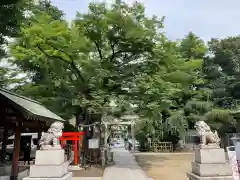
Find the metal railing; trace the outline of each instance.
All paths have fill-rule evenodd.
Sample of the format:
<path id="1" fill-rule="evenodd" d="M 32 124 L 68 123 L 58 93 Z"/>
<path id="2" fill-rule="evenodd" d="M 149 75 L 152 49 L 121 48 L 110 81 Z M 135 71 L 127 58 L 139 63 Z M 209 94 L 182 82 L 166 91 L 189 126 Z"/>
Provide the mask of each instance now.
<path id="1" fill-rule="evenodd" d="M 240 139 L 240 133 L 226 133 L 224 137 L 222 137 L 221 141 L 222 147 L 227 148 L 225 147 L 234 146 L 234 142 L 233 142 L 232 138 L 235 138 Z"/>
<path id="2" fill-rule="evenodd" d="M 73 162 L 74 158 L 74 154 L 72 150 L 72 145 L 70 144 L 66 144 L 66 146 L 65 144 L 63 148 L 65 151 L 66 160 L 70 162 L 68 163 L 71 164 Z"/>
<path id="3" fill-rule="evenodd" d="M 152 141 L 154 142 L 150 142 L 150 150 L 153 152 L 173 152 L 173 146 L 172 142 L 162 142 Z"/>

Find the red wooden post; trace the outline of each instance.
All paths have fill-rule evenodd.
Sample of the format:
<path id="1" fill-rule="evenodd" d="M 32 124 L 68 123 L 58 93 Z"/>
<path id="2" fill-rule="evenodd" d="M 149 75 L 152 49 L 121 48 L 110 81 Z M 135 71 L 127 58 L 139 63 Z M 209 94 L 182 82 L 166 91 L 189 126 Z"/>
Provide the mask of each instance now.
<path id="1" fill-rule="evenodd" d="M 74 140 L 74 164 L 77 165 L 78 161 L 78 151 L 77 144 L 77 140 Z"/>

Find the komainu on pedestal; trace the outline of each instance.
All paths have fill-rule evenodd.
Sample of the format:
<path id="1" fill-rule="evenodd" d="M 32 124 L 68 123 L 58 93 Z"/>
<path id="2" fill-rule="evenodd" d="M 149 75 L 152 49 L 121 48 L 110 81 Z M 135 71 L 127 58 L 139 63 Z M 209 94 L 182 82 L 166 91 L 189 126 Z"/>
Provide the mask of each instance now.
<path id="1" fill-rule="evenodd" d="M 210 128 L 207 124 L 206 122 L 202 121 L 198 121 L 195 123 L 195 127 L 200 137 L 200 141 L 201 145 L 211 145 L 211 144 L 215 145 L 219 145 L 220 141 L 220 139 L 216 130 L 215 131 L 214 133 L 212 132 Z"/>
<path id="2" fill-rule="evenodd" d="M 49 128 L 47 133 L 43 134 L 39 144 L 41 149 L 36 152 L 36 156 L 35 165 L 30 166 L 30 171 L 29 176 L 24 178 L 23 180 L 46 180 L 46 178 L 49 180 L 71 180 L 72 178 L 72 173 L 68 171 L 69 162 L 65 160 L 64 154 L 65 154 L 63 149 L 61 147 L 58 140 L 62 135 L 62 130 L 64 127 L 62 123 L 60 122 L 54 122 Z"/>
<path id="3" fill-rule="evenodd" d="M 39 142 L 40 148 L 42 150 L 49 150 L 58 149 L 62 149 L 59 142 L 59 137 L 63 136 L 62 135 L 62 129 L 64 128 L 63 123 L 59 122 L 56 122 L 52 124 L 48 130 L 48 132 L 43 134 L 40 140 L 40 144 Z"/>
<path id="4" fill-rule="evenodd" d="M 194 156 L 194 162 L 192 162 L 192 172 L 187 173 L 189 180 L 233 180 L 232 171 L 229 164 L 227 163 L 224 149 L 220 148 L 219 144 L 220 140 L 220 139 L 216 131 L 213 133 L 207 123 L 203 121 L 198 121 L 195 125 L 196 130 L 197 130 L 200 137 L 200 145 L 195 149 Z"/>

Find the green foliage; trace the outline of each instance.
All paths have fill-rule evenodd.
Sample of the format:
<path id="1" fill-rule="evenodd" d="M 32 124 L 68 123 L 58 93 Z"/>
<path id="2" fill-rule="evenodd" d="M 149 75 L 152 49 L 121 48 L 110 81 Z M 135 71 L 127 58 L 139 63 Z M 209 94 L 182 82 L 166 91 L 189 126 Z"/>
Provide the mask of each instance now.
<path id="1" fill-rule="evenodd" d="M 177 50 L 176 43 L 171 42 L 165 38 L 162 38 L 155 50 L 154 59 L 148 60 L 145 65 L 144 70 L 146 73 L 140 74 L 136 81 L 137 87 L 135 90 L 140 95 L 136 97 L 139 102 L 139 111 L 142 116 L 158 121 L 161 117 L 161 126 L 163 127 L 158 130 L 161 135 L 162 141 L 166 134 L 169 136 L 182 135 L 188 128 L 188 124 L 186 114 L 184 107 L 186 106 L 186 111 L 193 111 L 193 102 L 191 107 L 190 104 L 191 100 L 201 92 L 194 90 L 194 85 L 202 84 L 202 78 L 198 76 L 198 70 L 201 66 L 201 60 L 190 60 L 186 61 Z M 150 65 L 154 63 L 154 67 Z M 154 137 L 155 134 L 151 133 Z"/>
<path id="2" fill-rule="evenodd" d="M 19 76 L 21 71 L 17 68 L 13 68 L 12 66 L 12 68 L 4 66 L 0 66 L 0 88 L 10 88 L 10 89 L 15 86 L 18 85 L 20 85 L 25 83 L 26 79 L 24 76 Z"/>
<path id="3" fill-rule="evenodd" d="M 212 39 L 209 43 L 209 49 L 213 56 L 205 59 L 204 67 L 204 71 L 208 80 L 208 86 L 214 90 L 212 96 L 213 101 L 218 107 L 227 108 L 235 108 L 238 106 L 240 97 L 238 91 L 239 93 L 239 73 L 240 68 L 239 63 L 240 63 L 238 58 L 239 54 L 238 50 L 240 45 L 240 39 L 237 35 L 237 37 L 229 37 L 225 39 L 220 40 L 216 39 Z"/>
<path id="4" fill-rule="evenodd" d="M 63 13 L 47 1 L 43 1 L 36 5 L 30 4 L 31 15 L 26 17 L 19 33 L 20 37 L 9 46 L 13 63 L 28 75 L 29 82 L 15 88 L 16 91 L 24 95 L 30 96 L 46 105 L 49 109 L 57 113 L 66 119 L 75 116 L 80 120 L 91 121 L 99 121 L 103 114 L 119 117 L 125 114 L 130 114 L 134 113 L 140 116 L 141 120 L 137 125 L 137 137 L 143 148 L 147 148 L 148 140 L 154 140 L 171 141 L 175 144 L 180 137 L 199 120 L 205 120 L 215 129 L 221 129 L 225 123 L 235 126 L 237 122 L 232 116 L 232 108 L 237 108 L 239 96 L 238 90 L 240 86 L 238 82 L 239 75 L 238 59 L 239 37 L 211 41 L 208 49 L 202 40 L 191 32 L 184 38 L 178 42 L 170 41 L 161 31 L 163 20 L 156 17 L 145 17 L 144 6 L 138 3 L 131 5 L 121 2 L 116 3 L 109 7 L 102 3 L 90 3 L 88 13 L 77 13 L 76 17 L 70 24 L 63 19 Z M 209 50 L 215 56 L 206 56 Z M 1 70 L 0 73 L 6 74 L 5 70 Z M 5 84 L 5 79 L 0 79 Z"/>
<path id="5" fill-rule="evenodd" d="M 7 72 L 7 69 L 3 67 L 0 67 L 0 87 L 6 87 L 8 82 L 7 78 L 7 74 L 6 76 Z"/>
<path id="6" fill-rule="evenodd" d="M 149 123 L 139 123 L 138 133 L 143 135 L 145 131 L 150 139 L 158 138 L 158 140 L 171 141 L 175 144 L 177 139 L 183 135 L 188 128 L 194 128 L 194 124 L 196 121 L 203 120 L 207 121 L 213 128 L 218 130 L 222 136 L 237 124 L 237 123 L 232 114 L 232 110 L 219 109 L 217 103 L 217 96 L 223 98 L 227 98 L 231 96 L 231 92 L 223 94 L 228 89 L 233 89 L 230 83 L 235 81 L 235 79 L 225 75 L 222 75 L 220 69 L 218 67 L 222 64 L 215 65 L 214 58 L 208 57 L 204 57 L 207 52 L 203 41 L 191 32 L 184 39 L 177 43 L 171 42 L 165 38 L 161 39 L 161 45 L 158 45 L 159 49 L 155 49 L 154 59 L 149 60 L 144 70 L 146 73 L 140 75 L 138 85 L 139 101 L 140 114 L 146 118 Z M 144 147 L 146 147 L 147 140 L 142 136 L 138 136 L 140 142 L 142 142 Z M 227 123 L 229 128 L 223 128 Z M 219 91 L 221 87 L 224 91 L 223 92 Z M 153 125 L 157 122 L 156 126 Z M 152 66 L 149 64 L 155 64 Z"/>
<path id="7" fill-rule="evenodd" d="M 7 45 L 8 41 L 7 41 L 6 37 L 10 38 L 11 37 L 17 37 L 20 27 L 21 22 L 25 19 L 24 18 L 23 12 L 25 7 L 25 3 L 21 1 L 17 1 L 9 3 L 9 2 L 4 1 L 2 2 L 1 0 L 0 11 L 0 59 L 6 56 L 6 47 L 2 46 L 5 45 Z"/>
<path id="8" fill-rule="evenodd" d="M 206 113 L 206 121 L 210 123 L 215 123 L 222 124 L 222 125 L 226 123 L 232 124 L 235 125 L 236 123 L 236 119 L 235 121 L 232 115 L 230 114 L 234 113 L 230 110 L 220 109 L 212 109 L 212 110 Z"/>
<path id="9" fill-rule="evenodd" d="M 183 58 L 190 59 L 202 59 L 204 55 L 205 55 L 207 51 L 207 47 L 205 45 L 203 40 L 202 40 L 193 33 L 191 31 L 185 38 L 180 41 L 180 46 L 179 44 L 178 50 L 182 56 Z"/>
<path id="10" fill-rule="evenodd" d="M 50 14 L 45 11 L 34 11 L 33 16 L 29 17 L 28 22 L 22 25 L 21 32 L 21 38 L 11 46 L 11 53 L 14 57 L 13 62 L 23 69 L 25 72 L 30 73 L 33 84 L 29 86 L 22 87 L 23 93 L 28 91 L 33 96 L 53 109 L 60 113 L 60 108 L 54 108 L 60 105 L 64 108 L 68 108 L 70 112 L 79 111 L 78 109 L 87 108 L 89 113 L 100 114 L 109 107 L 109 101 L 113 98 L 118 99 L 128 95 L 127 89 L 134 79 L 142 63 L 136 63 L 140 58 L 146 59 L 152 56 L 156 42 L 158 29 L 161 25 L 161 21 L 154 17 L 151 19 L 144 16 L 144 7 L 139 3 L 129 6 L 124 3 L 115 4 L 110 8 L 106 8 L 104 4 L 89 4 L 89 13 L 85 14 L 78 13 L 70 28 L 68 22 L 61 19 L 56 19 Z M 56 98 L 53 104 L 46 102 Z"/>
<path id="11" fill-rule="evenodd" d="M 76 132 L 79 130 L 77 128 L 72 125 L 68 122 L 66 122 L 65 121 L 64 126 L 63 132 Z"/>

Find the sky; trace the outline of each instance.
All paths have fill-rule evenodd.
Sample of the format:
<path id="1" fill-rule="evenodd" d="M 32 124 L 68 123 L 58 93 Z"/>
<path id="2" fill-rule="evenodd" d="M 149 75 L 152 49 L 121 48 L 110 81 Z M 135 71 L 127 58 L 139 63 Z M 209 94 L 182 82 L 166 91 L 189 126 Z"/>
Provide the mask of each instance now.
<path id="1" fill-rule="evenodd" d="M 240 29 L 240 22 L 239 24 L 240 16 L 239 10 L 240 6 L 240 0 L 175 0 L 140 0 L 138 1 L 144 3 L 146 10 L 146 15 L 149 16 L 156 15 L 159 17 L 165 16 L 164 31 L 169 38 L 173 40 L 183 38 L 188 32 L 192 31 L 200 37 L 205 41 L 210 40 L 210 38 L 223 38 L 228 36 L 232 36 L 239 35 Z M 64 11 L 68 20 L 70 20 L 74 18 L 77 11 L 80 12 L 87 12 L 88 3 L 94 0 L 51 0 L 54 5 L 58 6 L 58 8 Z M 124 0 L 130 3 L 135 0 Z M 107 2 L 112 1 L 110 0 L 106 0 Z"/>

